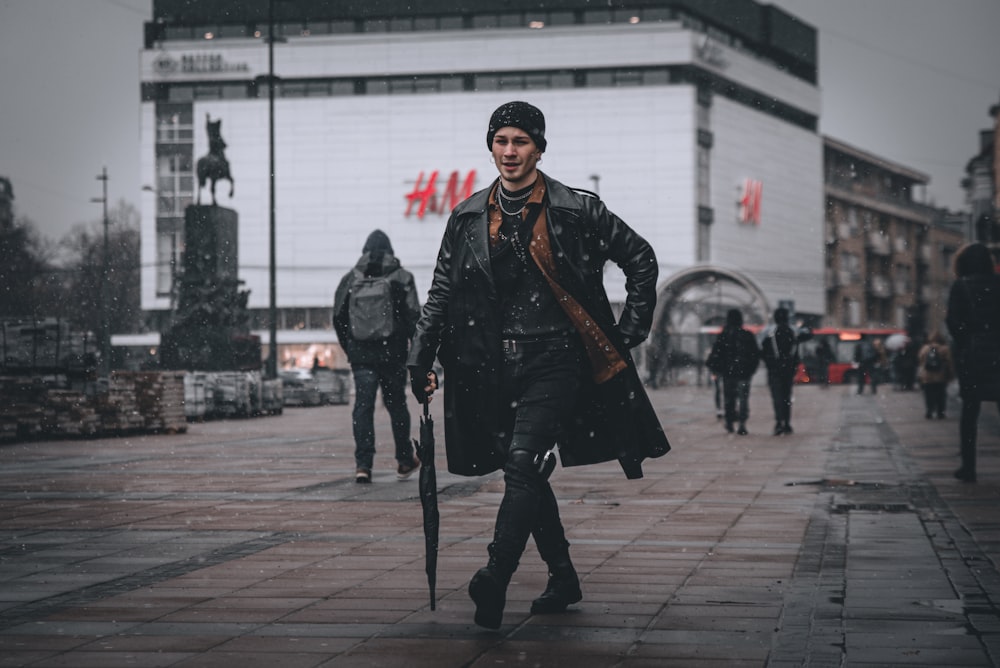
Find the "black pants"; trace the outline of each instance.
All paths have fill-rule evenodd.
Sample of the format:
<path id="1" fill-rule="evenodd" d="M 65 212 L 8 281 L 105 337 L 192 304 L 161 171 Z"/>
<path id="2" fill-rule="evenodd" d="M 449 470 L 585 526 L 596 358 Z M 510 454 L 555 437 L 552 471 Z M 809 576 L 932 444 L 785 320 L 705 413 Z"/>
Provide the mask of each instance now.
<path id="1" fill-rule="evenodd" d="M 981 401 L 977 399 L 963 396 L 960 420 L 960 442 L 961 466 L 966 472 L 976 472 L 976 448 L 978 425 L 978 420 L 980 415 Z"/>
<path id="2" fill-rule="evenodd" d="M 406 368 L 401 364 L 379 364 L 375 365 L 360 365 L 352 367 L 355 386 L 355 402 L 352 414 L 352 424 L 355 441 L 355 459 L 357 468 L 372 469 L 375 453 L 374 413 L 377 391 L 381 386 L 383 402 L 390 416 L 395 449 L 395 458 L 401 464 L 410 464 L 413 460 L 413 448 L 410 440 L 411 420 L 406 401 L 406 389 L 407 385 Z"/>
<path id="3" fill-rule="evenodd" d="M 502 372 L 502 433 L 497 436 L 507 445 L 507 460 L 505 468 L 505 492 L 497 514 L 494 539 L 489 548 L 491 565 L 505 581 L 516 569 L 529 535 L 533 537 L 542 558 L 550 565 L 568 559 L 568 547 L 554 494 L 544 472 L 540 471 L 540 458 L 557 443 L 574 406 L 584 365 L 581 349 L 506 352 Z"/>
<path id="4" fill-rule="evenodd" d="M 731 376 L 723 376 L 723 389 L 726 425 L 730 425 L 734 422 L 745 423 L 749 416 L 750 379 Z"/>
<path id="5" fill-rule="evenodd" d="M 790 424 L 791 407 L 792 399 L 792 391 L 794 379 L 794 374 L 773 372 L 768 374 L 768 380 L 776 422 L 780 424 L 786 425 Z"/>
<path id="6" fill-rule="evenodd" d="M 866 379 L 866 374 L 870 382 L 873 394 L 877 393 L 877 387 L 879 383 L 881 370 L 874 364 L 866 362 L 861 362 L 857 370 L 858 374 L 857 393 L 862 394 L 864 390 Z"/>
<path id="7" fill-rule="evenodd" d="M 946 407 L 946 392 L 947 384 L 942 382 L 940 383 L 924 383 L 922 387 L 924 393 L 926 413 L 928 417 L 939 416 L 944 416 Z"/>

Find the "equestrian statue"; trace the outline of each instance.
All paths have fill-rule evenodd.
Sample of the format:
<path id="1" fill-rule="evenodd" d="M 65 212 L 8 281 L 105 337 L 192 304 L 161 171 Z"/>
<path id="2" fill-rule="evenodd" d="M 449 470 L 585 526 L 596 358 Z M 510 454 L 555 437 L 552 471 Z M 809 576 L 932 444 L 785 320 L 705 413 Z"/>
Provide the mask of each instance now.
<path id="1" fill-rule="evenodd" d="M 213 205 L 217 205 L 215 191 L 216 181 L 224 179 L 230 181 L 230 190 L 229 197 L 232 198 L 234 193 L 234 182 L 231 175 L 229 163 L 225 156 L 224 150 L 227 145 L 221 136 L 221 120 L 211 121 L 210 115 L 206 113 L 206 127 L 209 139 L 209 153 L 198 160 L 196 166 L 198 182 L 197 204 L 200 204 L 201 189 L 205 186 L 206 180 L 211 180 L 210 186 Z"/>

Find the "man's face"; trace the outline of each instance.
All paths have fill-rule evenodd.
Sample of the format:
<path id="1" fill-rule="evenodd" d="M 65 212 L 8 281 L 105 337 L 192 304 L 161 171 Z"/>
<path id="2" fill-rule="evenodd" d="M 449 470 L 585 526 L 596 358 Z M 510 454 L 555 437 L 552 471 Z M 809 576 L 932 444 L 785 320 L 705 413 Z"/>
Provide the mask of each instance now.
<path id="1" fill-rule="evenodd" d="M 492 145 L 492 152 L 493 160 L 507 188 L 513 190 L 523 188 L 533 183 L 536 177 L 536 165 L 541 156 L 541 152 L 533 140 L 524 130 L 514 127 L 504 127 L 497 131 L 494 137 Z"/>

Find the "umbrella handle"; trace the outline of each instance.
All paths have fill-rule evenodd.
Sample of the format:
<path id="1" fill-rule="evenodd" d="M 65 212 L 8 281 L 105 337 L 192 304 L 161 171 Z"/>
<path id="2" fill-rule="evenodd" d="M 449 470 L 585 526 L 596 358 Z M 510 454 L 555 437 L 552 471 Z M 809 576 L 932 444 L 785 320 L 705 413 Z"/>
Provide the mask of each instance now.
<path id="1" fill-rule="evenodd" d="M 423 416 L 425 419 L 429 418 L 429 402 L 430 404 L 429 397 L 423 402 Z"/>

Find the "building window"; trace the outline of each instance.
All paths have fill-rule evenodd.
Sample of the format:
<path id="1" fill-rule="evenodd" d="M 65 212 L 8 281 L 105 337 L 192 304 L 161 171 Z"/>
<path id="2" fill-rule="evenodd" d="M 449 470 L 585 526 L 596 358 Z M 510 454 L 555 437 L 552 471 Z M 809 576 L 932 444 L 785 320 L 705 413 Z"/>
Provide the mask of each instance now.
<path id="1" fill-rule="evenodd" d="M 694 82 L 696 73 L 685 67 L 660 66 L 647 68 L 611 68 L 522 72 L 456 73 L 438 76 L 386 77 L 343 79 L 284 80 L 276 86 L 277 94 L 285 97 L 361 95 L 382 95 L 392 93 L 429 93 L 447 91 L 537 90 L 576 87 L 606 87 L 659 86 Z M 198 100 L 241 99 L 266 95 L 266 84 L 258 82 L 217 82 L 162 84 L 143 87 L 144 99 L 167 103 L 183 104 Z M 762 106 L 759 99 L 745 89 L 720 82 L 698 85 L 698 126 L 707 130 L 713 84 L 719 94 L 738 103 L 775 116 L 786 122 L 809 129 L 815 129 L 815 118 L 791 107 L 783 106 L 773 100 Z"/>
<path id="2" fill-rule="evenodd" d="M 176 103 L 187 102 L 192 102 L 194 99 L 194 86 L 187 84 L 181 84 L 177 85 L 172 85 L 168 87 L 168 101 Z"/>
<path id="3" fill-rule="evenodd" d="M 611 10 L 605 9 L 591 9 L 583 11 L 583 23 L 590 24 L 608 24 L 612 23 L 612 17 Z"/>
<path id="4" fill-rule="evenodd" d="M 190 105 L 180 105 L 176 106 L 160 105 L 157 108 L 157 128 L 156 143 L 193 143 L 193 111 Z"/>
<path id="5" fill-rule="evenodd" d="M 369 33 L 383 33 L 388 31 L 388 21 L 381 19 L 370 19 L 362 21 L 362 32 Z"/>
<path id="6" fill-rule="evenodd" d="M 859 327 L 861 324 L 861 305 L 859 301 L 851 298 L 844 298 L 843 303 L 843 314 L 844 326 L 849 327 Z"/>
<path id="7" fill-rule="evenodd" d="M 389 32 L 408 32 L 414 30 L 414 22 L 412 18 L 408 17 L 401 18 L 393 18 L 389 20 Z"/>
<path id="8" fill-rule="evenodd" d="M 711 152 L 709 147 L 699 145 L 697 152 L 698 165 L 697 166 L 697 178 L 698 200 L 699 205 L 704 206 L 709 206 L 711 199 L 711 192 L 710 188 L 711 174 Z"/>
<path id="9" fill-rule="evenodd" d="M 696 252 L 696 259 L 700 262 L 710 262 L 711 226 L 713 215 L 712 209 L 705 207 L 699 207 L 699 222 L 697 227 Z"/>
<path id="10" fill-rule="evenodd" d="M 158 229 L 156 237 L 156 278 L 155 283 L 157 296 L 162 297 L 173 295 L 175 275 L 179 260 L 180 248 L 180 235 L 172 230 L 162 231 Z"/>
<path id="11" fill-rule="evenodd" d="M 490 29 L 499 27 L 499 17 L 495 14 L 481 14 L 472 17 L 472 29 Z"/>
<path id="12" fill-rule="evenodd" d="M 558 26 L 561 25 L 572 25 L 576 23 L 576 17 L 572 11 L 551 11 L 548 15 L 546 25 Z"/>
<path id="13" fill-rule="evenodd" d="M 846 213 L 848 228 L 848 232 L 851 238 L 855 238 L 859 236 L 860 232 L 860 229 L 857 209 L 853 206 L 847 205 Z"/>

